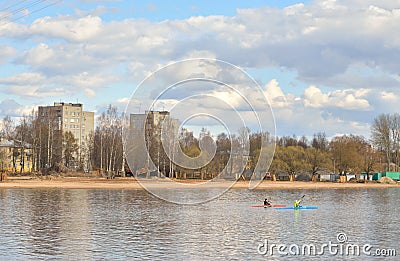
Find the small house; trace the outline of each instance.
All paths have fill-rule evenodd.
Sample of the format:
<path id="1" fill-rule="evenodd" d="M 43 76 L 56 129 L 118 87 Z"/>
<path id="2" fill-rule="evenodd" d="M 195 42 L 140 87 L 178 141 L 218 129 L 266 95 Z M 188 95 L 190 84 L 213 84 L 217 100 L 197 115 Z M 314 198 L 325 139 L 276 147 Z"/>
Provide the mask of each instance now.
<path id="1" fill-rule="evenodd" d="M 33 162 L 32 159 L 33 155 L 32 154 L 32 145 L 20 141 L 12 140 L 0 139 L 0 169 L 13 172 L 28 172 L 32 171 Z"/>

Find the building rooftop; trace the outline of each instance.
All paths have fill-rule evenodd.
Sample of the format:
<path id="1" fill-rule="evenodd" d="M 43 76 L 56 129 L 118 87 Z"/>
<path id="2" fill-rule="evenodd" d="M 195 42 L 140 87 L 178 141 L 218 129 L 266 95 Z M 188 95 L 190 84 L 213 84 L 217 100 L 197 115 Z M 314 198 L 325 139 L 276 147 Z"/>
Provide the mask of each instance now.
<path id="1" fill-rule="evenodd" d="M 54 102 L 54 106 L 69 106 L 78 107 L 82 107 L 82 104 L 80 103 L 72 103 L 58 102 Z"/>
<path id="2" fill-rule="evenodd" d="M 0 147 L 22 147 L 21 143 L 22 143 L 21 141 L 17 141 L 4 139 L 0 139 Z M 24 142 L 23 144 L 25 148 L 30 148 L 31 146 L 31 144 Z"/>

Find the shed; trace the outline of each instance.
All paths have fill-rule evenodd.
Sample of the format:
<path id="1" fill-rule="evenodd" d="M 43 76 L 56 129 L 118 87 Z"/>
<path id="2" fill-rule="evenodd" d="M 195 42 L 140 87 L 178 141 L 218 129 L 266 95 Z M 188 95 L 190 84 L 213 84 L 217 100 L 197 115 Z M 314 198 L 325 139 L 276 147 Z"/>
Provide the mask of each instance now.
<path id="1" fill-rule="evenodd" d="M 368 176 L 366 172 L 362 172 L 360 176 L 360 179 L 368 180 L 372 180 L 373 176 L 374 175 L 378 173 L 376 172 L 370 172 L 369 175 L 369 179 L 367 179 L 367 175 Z"/>
<path id="2" fill-rule="evenodd" d="M 400 179 L 400 172 L 384 172 L 382 176 L 385 176 L 397 181 L 399 181 Z"/>
<path id="3" fill-rule="evenodd" d="M 382 176 L 382 174 L 378 172 L 376 174 L 375 172 L 372 176 L 372 180 L 376 180 L 375 181 L 379 180 Z"/>
<path id="4" fill-rule="evenodd" d="M 288 173 L 285 173 L 281 172 L 283 173 L 278 173 L 277 175 L 277 179 L 280 181 L 288 181 L 290 180 L 289 175 Z"/>

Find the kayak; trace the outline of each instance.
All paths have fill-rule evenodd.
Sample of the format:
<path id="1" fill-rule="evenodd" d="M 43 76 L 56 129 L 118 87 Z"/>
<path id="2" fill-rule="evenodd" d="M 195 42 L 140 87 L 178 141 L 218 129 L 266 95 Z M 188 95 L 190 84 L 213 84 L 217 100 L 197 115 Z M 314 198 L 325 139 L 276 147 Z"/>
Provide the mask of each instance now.
<path id="1" fill-rule="evenodd" d="M 287 206 L 284 204 L 272 204 L 272 206 L 270 207 L 276 208 L 283 208 Z M 270 208 L 268 207 L 263 206 L 265 205 L 254 205 L 256 206 L 251 206 L 249 207 L 256 208 L 262 208 L 266 207 L 264 208 Z"/>
<path id="2" fill-rule="evenodd" d="M 293 207 L 278 207 L 274 209 L 281 210 L 305 210 L 314 209 L 318 209 L 318 206 L 303 206 L 295 207 L 291 206 Z"/>

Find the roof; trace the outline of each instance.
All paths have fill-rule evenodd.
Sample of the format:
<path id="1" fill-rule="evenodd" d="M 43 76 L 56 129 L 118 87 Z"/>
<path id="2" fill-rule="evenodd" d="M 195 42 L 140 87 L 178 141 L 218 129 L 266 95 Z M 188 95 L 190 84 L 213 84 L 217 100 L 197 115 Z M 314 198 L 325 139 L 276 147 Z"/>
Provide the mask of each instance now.
<path id="1" fill-rule="evenodd" d="M 21 143 L 22 143 L 21 141 L 9 140 L 2 139 L 1 141 L 0 139 L 0 147 L 22 147 Z M 31 148 L 32 146 L 31 144 L 24 142 L 23 141 L 23 146 L 26 148 Z"/>
<path id="2" fill-rule="evenodd" d="M 14 146 L 14 142 L 12 141 L 7 140 L 4 140 L 0 141 L 0 147 L 10 147 Z"/>

